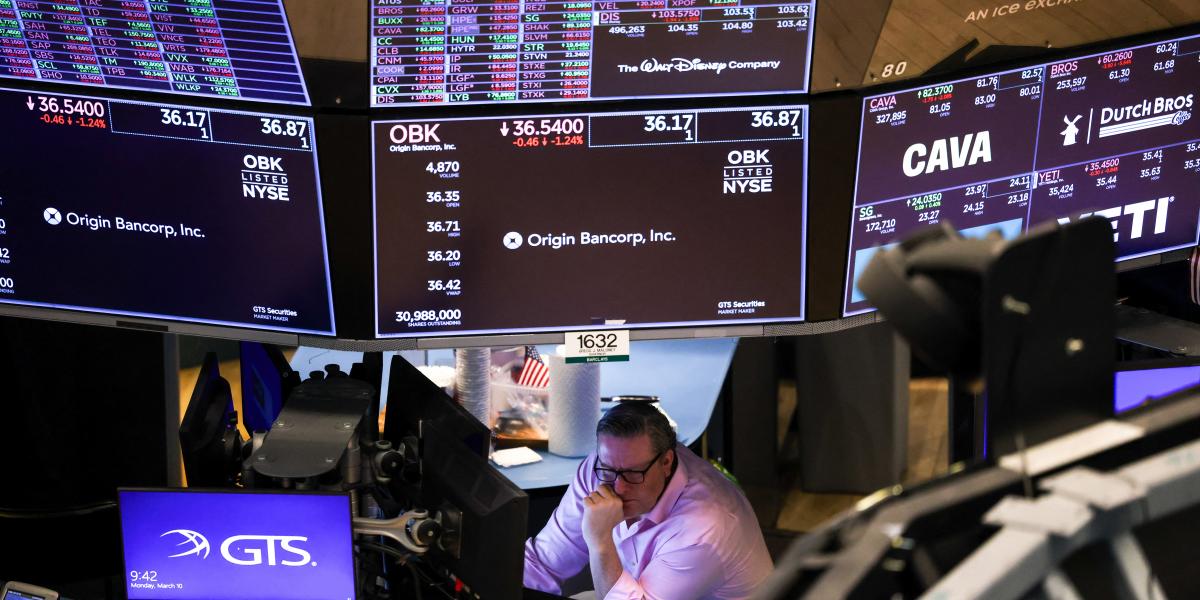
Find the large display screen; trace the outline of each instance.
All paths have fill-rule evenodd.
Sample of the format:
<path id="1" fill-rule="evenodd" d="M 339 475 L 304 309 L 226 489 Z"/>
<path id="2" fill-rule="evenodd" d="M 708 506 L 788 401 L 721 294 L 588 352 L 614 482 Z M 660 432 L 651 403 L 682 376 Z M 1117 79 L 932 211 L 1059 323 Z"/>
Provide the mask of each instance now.
<path id="1" fill-rule="evenodd" d="M 807 108 L 801 105 L 747 108 L 375 122 L 373 131 L 377 335 L 383 337 L 795 321 L 803 319 L 805 186 Z"/>
<path id="2" fill-rule="evenodd" d="M 93 97 L 0 89 L 0 120 L 4 125 L 4 151 L 0 166 L 0 303 L 69 309 L 296 332 L 334 334 L 334 326 L 312 119 L 111 100 Z"/>
<path id="3" fill-rule="evenodd" d="M 815 0 L 614 0 L 610 1 L 424 0 L 372 0 L 372 106 L 436 103 L 474 103 L 732 95 L 807 91 Z"/>
<path id="4" fill-rule="evenodd" d="M 125 568 L 125 586 L 129 600 L 207 600 L 215 598 L 247 600 L 353 600 L 356 594 L 350 501 L 346 495 L 325 494 L 119 490 L 119 501 Z"/>
<path id="5" fill-rule="evenodd" d="M 1011 238 L 1044 221 L 1064 223 L 1094 214 L 1111 220 L 1120 261 L 1197 244 L 1200 207 L 1200 119 L 1192 119 L 1200 84 L 1200 37 L 1189 37 L 867 98 L 864 102 L 844 313 L 854 314 L 871 308 L 854 283 L 876 250 L 946 220 L 968 236 L 996 232 Z"/>
<path id="6" fill-rule="evenodd" d="M 307 105 L 309 100 L 281 0 L 73 0 L 58 2 L 30 0 L 0 0 L 0 77 L 35 79 L 44 81 Z"/>

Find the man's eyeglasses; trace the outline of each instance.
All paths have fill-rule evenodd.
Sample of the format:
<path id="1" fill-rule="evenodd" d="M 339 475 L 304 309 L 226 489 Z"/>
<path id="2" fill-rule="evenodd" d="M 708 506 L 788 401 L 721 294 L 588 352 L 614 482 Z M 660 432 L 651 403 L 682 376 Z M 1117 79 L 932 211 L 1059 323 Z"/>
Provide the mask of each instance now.
<path id="1" fill-rule="evenodd" d="M 595 466 L 593 470 L 598 480 L 605 483 L 616 483 L 618 476 L 624 479 L 627 483 L 634 484 L 640 484 L 644 482 L 646 473 L 652 468 L 665 451 L 656 455 L 645 469 L 639 470 L 628 469 L 618 470 Z"/>

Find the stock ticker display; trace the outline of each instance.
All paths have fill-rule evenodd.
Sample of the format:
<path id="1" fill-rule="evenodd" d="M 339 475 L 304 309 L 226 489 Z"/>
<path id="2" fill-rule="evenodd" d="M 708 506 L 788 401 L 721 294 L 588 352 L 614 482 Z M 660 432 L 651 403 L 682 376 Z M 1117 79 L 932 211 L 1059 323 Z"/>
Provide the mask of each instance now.
<path id="1" fill-rule="evenodd" d="M 334 328 L 316 159 L 311 119 L 113 100 L 82 96 L 0 89 L 0 117 L 9 149 L 0 165 L 0 303 L 78 310 L 285 331 L 333 334 Z"/>
<path id="2" fill-rule="evenodd" d="M 281 0 L 71 0 L 55 2 L 35 0 L 0 0 L 0 77 L 29 79 L 53 82 L 307 105 L 309 100 Z"/>
<path id="3" fill-rule="evenodd" d="M 688 96 L 807 91 L 815 2 L 767 0 L 372 0 L 372 106 L 436 103 L 475 103 L 635 98 L 655 96 Z"/>
<path id="4" fill-rule="evenodd" d="M 548 330 L 798 321 L 803 319 L 806 131 L 808 109 L 801 105 L 750 108 L 375 122 L 373 128 L 377 336 L 390 337 L 542 331 Z"/>
<path id="5" fill-rule="evenodd" d="M 847 316 L 872 309 L 854 283 L 876 251 L 944 220 L 969 237 L 997 232 L 1009 239 L 1044 221 L 1066 223 L 1092 214 L 1111 219 L 1120 261 L 1196 244 L 1200 196 L 1200 119 L 1194 119 L 1195 96 L 1200 86 L 1200 37 L 1189 37 L 867 98 L 864 102 L 844 311 Z"/>

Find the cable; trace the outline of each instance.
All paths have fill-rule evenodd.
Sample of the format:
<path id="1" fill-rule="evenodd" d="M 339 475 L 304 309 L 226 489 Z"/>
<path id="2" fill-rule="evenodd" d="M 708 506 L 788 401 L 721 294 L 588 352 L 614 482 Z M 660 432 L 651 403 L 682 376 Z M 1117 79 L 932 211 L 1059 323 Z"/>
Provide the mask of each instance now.
<path id="1" fill-rule="evenodd" d="M 116 502 L 110 501 L 101 501 L 93 503 L 55 510 L 25 509 L 0 507 L 0 519 L 26 519 L 30 520 L 43 519 L 50 519 L 80 516 L 84 516 L 117 508 Z"/>
<path id="2" fill-rule="evenodd" d="M 456 600 L 455 596 L 452 595 L 442 588 L 438 581 L 426 573 L 421 572 L 417 565 L 422 563 L 419 557 L 409 563 L 412 567 L 414 572 L 418 574 L 422 578 L 432 587 L 438 591 L 447 598 L 452 600 Z"/>
<path id="3" fill-rule="evenodd" d="M 1065 242 L 1060 234 L 1054 241 L 1056 247 L 1049 255 L 1059 257 L 1059 260 L 1044 261 L 1039 261 L 1036 276 L 1030 279 L 1041 284 L 1032 292 L 1036 302 L 1026 303 L 1024 312 L 1015 309 L 1020 302 L 1006 294 L 1004 299 L 1005 311 L 1024 316 L 1017 324 L 1004 380 L 1004 388 L 1007 393 L 1008 411 L 1013 428 L 1014 444 L 1018 453 L 1024 494 L 1028 498 L 1032 498 L 1035 493 L 1028 467 L 1027 446 L 1017 404 L 1017 366 L 1023 350 L 1027 329 L 1030 325 L 1033 311 L 1050 304 L 1046 296 L 1052 287 L 1044 284 L 1048 281 L 1055 281 L 1062 266 L 1061 249 Z M 1047 269 L 1051 269 L 1050 277 L 1045 277 Z M 1013 308 L 1008 307 L 1010 298 Z M 986 423 L 986 409 L 984 417 Z"/>
<path id="4" fill-rule="evenodd" d="M 380 543 L 363 540 L 356 543 L 362 548 L 375 550 L 387 556 L 393 557 L 398 564 L 408 567 L 414 576 L 412 578 L 415 597 L 419 600 L 422 598 L 422 594 L 417 570 L 409 560 L 413 556 Z"/>
<path id="5" fill-rule="evenodd" d="M 387 546 L 383 544 L 364 540 L 356 543 L 361 547 L 374 550 L 390 556 L 394 558 L 398 564 L 407 564 L 411 555 L 405 553 L 397 549 Z"/>

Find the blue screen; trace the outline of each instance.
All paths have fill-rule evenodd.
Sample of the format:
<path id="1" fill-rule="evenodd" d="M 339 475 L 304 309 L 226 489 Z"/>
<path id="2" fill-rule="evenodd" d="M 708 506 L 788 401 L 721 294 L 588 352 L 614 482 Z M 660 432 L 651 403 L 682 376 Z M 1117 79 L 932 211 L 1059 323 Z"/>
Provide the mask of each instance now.
<path id="1" fill-rule="evenodd" d="M 124 550 L 126 590 L 131 600 L 156 599 L 329 600 L 354 599 L 355 582 L 349 500 L 347 496 L 322 494 L 273 494 L 166 491 L 121 491 L 119 495 Z"/>
<path id="2" fill-rule="evenodd" d="M 45 600 L 42 596 L 33 595 L 28 593 L 17 591 L 7 591 L 3 600 Z"/>
<path id="3" fill-rule="evenodd" d="M 1168 395 L 1194 385 L 1200 384 L 1200 366 L 1184 366 L 1126 371 L 1119 371 L 1115 373 L 1114 401 L 1116 413 L 1120 413 L 1140 405 L 1149 400 Z"/>

